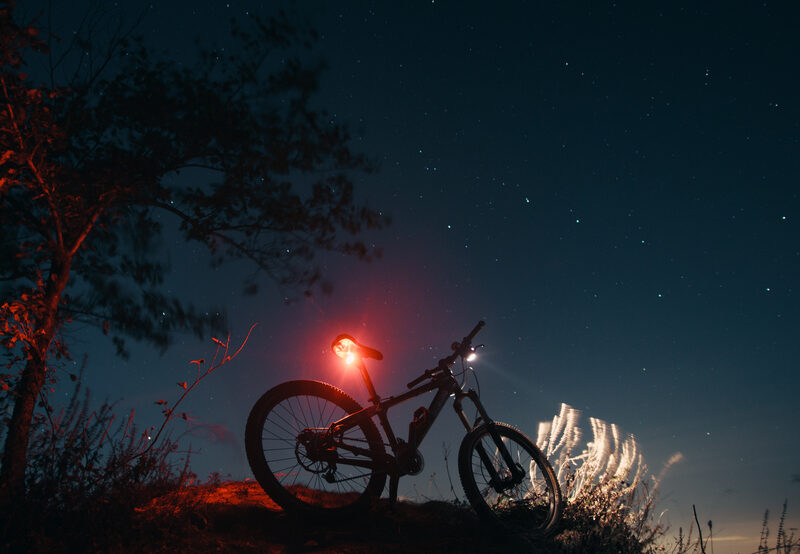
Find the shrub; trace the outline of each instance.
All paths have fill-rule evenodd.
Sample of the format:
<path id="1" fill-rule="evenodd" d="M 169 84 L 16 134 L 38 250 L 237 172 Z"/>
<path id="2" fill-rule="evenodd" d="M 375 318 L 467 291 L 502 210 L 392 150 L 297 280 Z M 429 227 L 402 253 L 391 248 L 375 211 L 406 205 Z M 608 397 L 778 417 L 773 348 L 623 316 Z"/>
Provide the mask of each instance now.
<path id="1" fill-rule="evenodd" d="M 42 402 L 33 422 L 25 484 L 26 496 L 17 500 L 2 524 L 3 543 L 0 550 L 11 551 L 43 551 L 51 549 L 94 550 L 110 547 L 128 532 L 126 526 L 133 507 L 169 490 L 176 489 L 193 476 L 189 469 L 189 453 L 176 459 L 177 444 L 168 437 L 151 447 L 149 429 L 141 431 L 133 424 L 133 413 L 119 421 L 112 405 L 106 402 L 95 410 L 91 410 L 90 393 L 83 388 L 79 377 L 68 405 L 57 412 Z M 100 539 L 107 544 L 97 544 Z"/>
<path id="2" fill-rule="evenodd" d="M 230 337 L 224 342 L 215 338 L 216 350 L 208 365 L 201 359 L 191 361 L 197 372 L 193 382 L 177 383 L 182 393 L 174 402 L 158 401 L 164 417 L 160 426 L 139 430 L 134 423 L 134 411 L 119 421 L 113 405 L 106 402 L 92 411 L 89 391 L 82 388 L 82 374 L 73 377 L 75 388 L 66 407 L 57 411 L 51 408 L 42 394 L 32 423 L 25 478 L 25 498 L 14 500 L 14 506 L 0 506 L 9 515 L 0 519 L 0 551 L 97 550 L 117 550 L 131 532 L 133 510 L 156 496 L 179 488 L 197 477 L 189 470 L 190 452 L 179 453 L 178 445 L 165 431 L 169 422 L 176 418 L 188 419 L 176 409 L 190 392 L 207 376 L 236 357 L 248 340 L 255 323 L 236 352 L 229 351 Z M 4 439 L 10 405 L 10 394 L 0 394 L 0 440 Z"/>
<path id="3" fill-rule="evenodd" d="M 682 455 L 678 453 L 672 456 L 658 477 L 650 475 L 634 435 L 624 435 L 617 425 L 591 417 L 592 440 L 582 446 L 583 433 L 579 425 L 580 411 L 562 403 L 560 411 L 550 422 L 539 423 L 537 443 L 550 461 L 557 475 L 566 504 L 563 516 L 562 531 L 555 539 L 568 552 L 604 551 L 623 552 L 645 552 L 656 548 L 656 541 L 665 531 L 664 527 L 652 516 L 660 482 L 668 468 L 682 459 Z"/>

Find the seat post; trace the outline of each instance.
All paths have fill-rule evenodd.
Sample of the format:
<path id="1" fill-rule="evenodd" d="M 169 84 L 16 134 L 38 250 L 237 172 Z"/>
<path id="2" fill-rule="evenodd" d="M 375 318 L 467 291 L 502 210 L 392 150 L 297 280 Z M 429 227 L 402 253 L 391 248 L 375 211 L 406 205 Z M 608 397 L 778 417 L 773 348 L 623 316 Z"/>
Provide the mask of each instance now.
<path id="1" fill-rule="evenodd" d="M 358 358 L 358 366 L 362 377 L 370 395 L 369 401 L 376 405 L 380 402 L 380 397 L 376 391 L 367 370 L 362 358 Z"/>

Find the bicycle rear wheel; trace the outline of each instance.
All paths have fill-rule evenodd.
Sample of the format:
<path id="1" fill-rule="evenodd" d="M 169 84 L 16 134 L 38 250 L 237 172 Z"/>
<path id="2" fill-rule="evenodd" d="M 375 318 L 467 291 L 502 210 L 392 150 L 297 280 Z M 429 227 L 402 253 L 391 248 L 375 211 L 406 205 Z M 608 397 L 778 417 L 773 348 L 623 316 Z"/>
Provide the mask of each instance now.
<path id="1" fill-rule="evenodd" d="M 487 424 L 475 428 L 466 435 L 460 446 L 458 460 L 459 475 L 468 500 L 481 517 L 507 531 L 533 536 L 545 536 L 553 531 L 560 517 L 562 505 L 561 493 L 555 473 L 547 460 L 535 444 L 520 431 L 507 424 L 496 422 L 491 424 L 508 451 L 516 467 L 510 468 L 501 454 Z"/>
<path id="2" fill-rule="evenodd" d="M 344 514 L 366 506 L 371 497 L 381 496 L 387 474 L 376 469 L 378 463 L 384 459 L 385 451 L 380 434 L 372 421 L 367 419 L 333 439 L 324 433 L 331 423 L 362 409 L 356 401 L 339 389 L 328 384 L 316 381 L 291 381 L 279 385 L 268 391 L 256 402 L 249 415 L 245 435 L 245 445 L 249 464 L 257 480 L 264 490 L 275 502 L 288 511 L 301 511 L 311 516 Z"/>

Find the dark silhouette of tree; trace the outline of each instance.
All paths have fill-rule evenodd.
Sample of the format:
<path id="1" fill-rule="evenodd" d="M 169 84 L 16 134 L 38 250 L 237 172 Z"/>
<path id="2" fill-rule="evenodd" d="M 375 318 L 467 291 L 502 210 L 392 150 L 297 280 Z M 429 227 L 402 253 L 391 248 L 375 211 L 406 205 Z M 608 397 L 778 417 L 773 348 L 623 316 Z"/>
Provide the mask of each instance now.
<path id="1" fill-rule="evenodd" d="M 247 25 L 233 26 L 232 36 L 240 46 L 232 53 L 205 51 L 194 68 L 157 58 L 120 27 L 100 56 L 90 42 L 74 42 L 83 57 L 65 86 L 35 84 L 23 72 L 27 53 L 48 52 L 48 45 L 29 24 L 14 23 L 12 4 L 0 8 L 0 254 L 0 336 L 9 360 L 0 387 L 15 397 L 0 468 L 0 492 L 22 492 L 30 422 L 55 357 L 69 356 L 62 333 L 65 323 L 79 320 L 101 327 L 125 356 L 125 337 L 147 341 L 164 350 L 174 331 L 189 329 L 199 336 L 221 322 L 163 292 L 160 287 L 167 267 L 158 247 L 162 240 L 160 217 L 177 217 L 183 238 L 207 246 L 215 265 L 235 257 L 251 261 L 254 269 L 244 286 L 253 293 L 261 275 L 300 293 L 327 289 L 314 258 L 321 251 L 334 251 L 369 261 L 377 252 L 356 238 L 361 231 L 385 224 L 382 214 L 356 202 L 349 174 L 370 168 L 364 158 L 350 150 L 347 129 L 311 103 L 324 64 L 308 61 L 316 34 L 294 26 L 284 14 L 270 19 L 248 18 Z M 51 55 L 51 78 L 68 58 Z M 195 180 L 174 177 L 188 168 Z"/>

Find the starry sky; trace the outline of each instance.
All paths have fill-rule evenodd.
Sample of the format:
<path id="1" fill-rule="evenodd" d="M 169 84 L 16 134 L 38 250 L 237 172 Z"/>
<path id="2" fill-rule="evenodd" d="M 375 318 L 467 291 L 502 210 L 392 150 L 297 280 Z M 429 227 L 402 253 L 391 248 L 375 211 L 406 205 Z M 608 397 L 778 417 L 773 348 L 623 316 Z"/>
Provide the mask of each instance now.
<path id="1" fill-rule="evenodd" d="M 538 422 L 552 418 L 563 401 L 580 410 L 586 435 L 589 416 L 606 420 L 635 435 L 653 474 L 677 451 L 685 456 L 663 481 L 658 511 L 674 532 L 689 525 L 693 503 L 702 521 L 714 520 L 715 552 L 755 551 L 765 508 L 773 514 L 773 534 L 784 498 L 789 502 L 789 527 L 800 527 L 800 461 L 798 375 L 800 317 L 799 148 L 798 12 L 786 3 L 690 3 L 608 2 L 556 3 L 413 2 L 267 3 L 235 1 L 154 2 L 140 26 L 144 37 L 179 61 L 193 56 L 192 37 L 224 43 L 227 18 L 287 7 L 319 29 L 319 50 L 329 62 L 317 101 L 353 130 L 353 146 L 379 162 L 379 173 L 356 176 L 358 196 L 392 217 L 392 225 L 365 238 L 383 248 L 383 259 L 370 264 L 329 256 L 324 266 L 335 287 L 332 294 L 284 305 L 285 292 L 267 284 L 256 298 L 240 295 L 243 264 L 209 270 L 202 252 L 185 248 L 173 233 L 166 233 L 174 268 L 166 286 L 201 304 L 224 305 L 234 343 L 241 340 L 252 323 L 259 322 L 241 356 L 204 381 L 185 406 L 196 423 L 186 440 L 196 451 L 193 467 L 202 476 L 215 471 L 239 480 L 251 476 L 244 454 L 242 431 L 251 405 L 272 385 L 293 378 L 317 378 L 344 388 L 363 403 L 368 398 L 357 376 L 335 362 L 328 346 L 337 333 L 349 333 L 384 352 L 385 360 L 369 364 L 378 392 L 395 395 L 483 318 L 488 324 L 477 340 L 487 345 L 476 365 L 484 403 L 496 419 L 514 424 L 535 438 Z M 140 426 L 159 423 L 155 399 L 178 396 L 177 383 L 195 374 L 188 361 L 212 353 L 214 344 L 183 336 L 163 357 L 147 346 L 136 347 L 130 360 L 119 360 L 101 336 L 81 328 L 73 332 L 73 350 L 90 354 L 84 376 L 96 399 L 119 400 L 119 410 L 135 408 Z M 421 449 L 427 464 L 420 476 L 401 479 L 401 495 L 449 496 L 442 449 L 455 453 L 463 430 L 447 410 Z M 400 435 L 417 403 L 411 401 L 392 418 Z M 57 21 L 67 30 L 76 14 L 61 6 Z"/>

